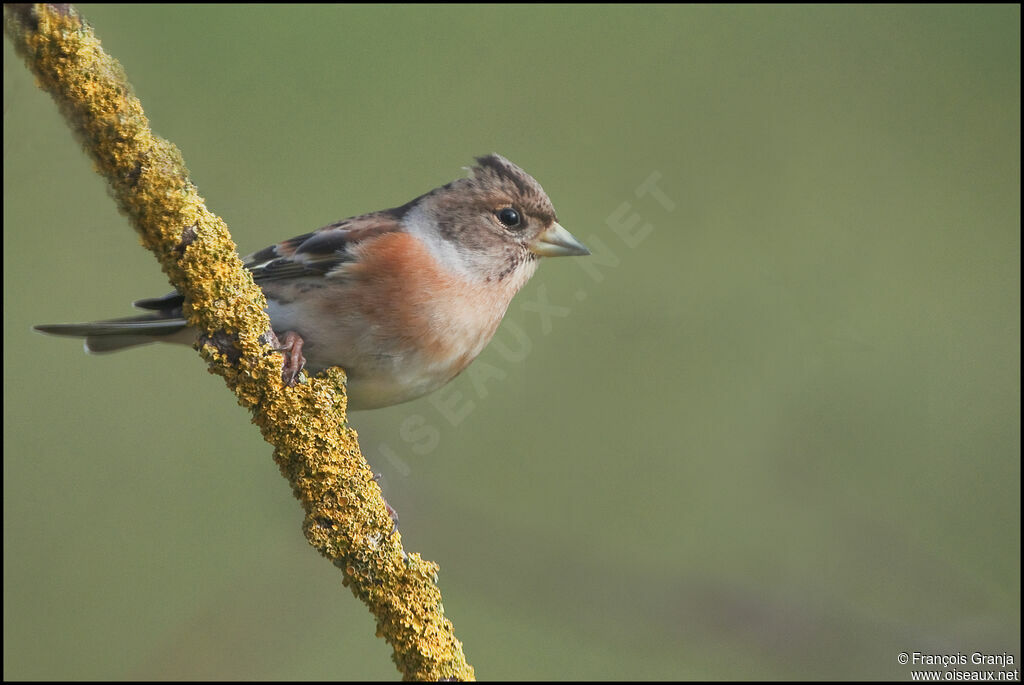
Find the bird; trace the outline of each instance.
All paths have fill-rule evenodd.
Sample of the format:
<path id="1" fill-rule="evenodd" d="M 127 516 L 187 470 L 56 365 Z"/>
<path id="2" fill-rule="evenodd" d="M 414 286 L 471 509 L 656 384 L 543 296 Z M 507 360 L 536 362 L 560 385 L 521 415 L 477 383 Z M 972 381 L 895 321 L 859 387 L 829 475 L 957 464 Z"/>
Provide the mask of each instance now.
<path id="1" fill-rule="evenodd" d="M 252 253 L 243 262 L 266 297 L 274 350 L 284 353 L 283 381 L 294 386 L 302 369 L 314 374 L 336 365 L 346 370 L 349 410 L 375 409 L 413 400 L 444 386 L 466 368 L 491 340 L 514 296 L 536 271 L 540 257 L 590 255 L 590 250 L 559 223 L 551 200 L 538 182 L 523 169 L 497 153 L 478 157 L 466 176 L 429 191 L 398 207 L 347 218 Z M 175 291 L 165 296 L 138 300 L 132 304 L 148 314 L 88 323 L 36 325 L 35 330 L 48 334 L 84 338 L 87 353 L 107 353 L 158 341 L 194 344 L 199 335 L 183 318 L 183 295 Z"/>

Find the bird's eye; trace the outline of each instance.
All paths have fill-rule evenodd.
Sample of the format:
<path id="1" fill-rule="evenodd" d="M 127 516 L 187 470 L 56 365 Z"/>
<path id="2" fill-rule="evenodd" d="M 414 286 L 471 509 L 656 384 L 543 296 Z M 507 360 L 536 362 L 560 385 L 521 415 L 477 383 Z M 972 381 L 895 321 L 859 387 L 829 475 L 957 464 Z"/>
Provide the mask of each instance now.
<path id="1" fill-rule="evenodd" d="M 522 221 L 521 216 L 517 210 L 511 207 L 506 207 L 496 211 L 495 213 L 498 219 L 506 228 L 513 229 L 520 228 Z"/>

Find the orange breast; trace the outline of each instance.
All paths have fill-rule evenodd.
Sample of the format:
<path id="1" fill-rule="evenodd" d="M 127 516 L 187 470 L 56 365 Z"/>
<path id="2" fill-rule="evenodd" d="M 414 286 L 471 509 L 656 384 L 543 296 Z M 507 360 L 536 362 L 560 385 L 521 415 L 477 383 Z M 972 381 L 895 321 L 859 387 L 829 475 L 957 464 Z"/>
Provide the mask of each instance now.
<path id="1" fill-rule="evenodd" d="M 500 285 L 470 282 L 442 267 L 433 257 L 421 241 L 406 233 L 392 232 L 368 241 L 358 247 L 358 258 L 347 273 L 362 283 L 351 291 L 358 300 L 355 304 L 365 319 L 373 321 L 378 328 L 374 337 L 417 354 L 420 360 L 443 374 L 456 375 L 476 357 L 493 335 L 515 291 Z"/>

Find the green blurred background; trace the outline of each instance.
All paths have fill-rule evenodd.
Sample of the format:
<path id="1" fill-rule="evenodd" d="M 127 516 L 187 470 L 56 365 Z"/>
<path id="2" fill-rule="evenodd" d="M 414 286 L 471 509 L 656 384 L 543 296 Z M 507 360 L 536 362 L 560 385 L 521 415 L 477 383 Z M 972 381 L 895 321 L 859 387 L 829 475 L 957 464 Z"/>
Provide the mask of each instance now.
<path id="1" fill-rule="evenodd" d="M 156 131 L 179 146 L 209 207 L 226 219 L 243 253 L 349 215 L 397 205 L 461 175 L 474 156 L 497 150 L 544 184 L 564 225 L 595 249 L 593 258 L 545 261 L 474 368 L 434 398 L 351 417 L 400 521 L 405 547 L 439 563 L 445 607 L 481 679 L 908 678 L 897 653 L 1011 653 L 1020 662 L 1020 8 L 1016 6 L 846 7 L 82 6 L 108 51 L 122 61 Z M 4 41 L 4 677 L 17 679 L 254 678 L 394 679 L 398 676 L 371 616 L 300 534 L 301 511 L 247 414 L 190 349 L 153 346 L 116 356 L 85 357 L 77 343 L 33 334 L 31 324 L 124 316 L 132 299 L 167 292 L 166 280 L 133 235 L 62 120 Z"/>

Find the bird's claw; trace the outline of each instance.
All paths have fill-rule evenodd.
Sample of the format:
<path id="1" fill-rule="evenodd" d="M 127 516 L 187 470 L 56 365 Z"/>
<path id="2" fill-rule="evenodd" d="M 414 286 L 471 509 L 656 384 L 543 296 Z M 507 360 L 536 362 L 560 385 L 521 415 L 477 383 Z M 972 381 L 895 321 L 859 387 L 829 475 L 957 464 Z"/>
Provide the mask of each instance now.
<path id="1" fill-rule="evenodd" d="M 282 382 L 289 387 L 296 385 L 298 376 L 307 363 L 302 351 L 304 341 L 300 335 L 293 331 L 288 331 L 283 334 L 283 344 L 274 332 L 270 331 L 267 335 L 268 343 L 274 352 L 282 352 L 284 359 L 282 374 Z"/>

